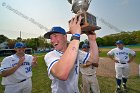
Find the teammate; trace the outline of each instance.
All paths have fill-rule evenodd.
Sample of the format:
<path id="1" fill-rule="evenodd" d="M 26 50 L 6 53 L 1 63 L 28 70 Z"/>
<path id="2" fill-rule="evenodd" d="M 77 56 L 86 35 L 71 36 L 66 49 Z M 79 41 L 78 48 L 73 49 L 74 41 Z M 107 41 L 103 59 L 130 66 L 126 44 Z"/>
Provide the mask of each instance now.
<path id="1" fill-rule="evenodd" d="M 124 47 L 124 42 L 122 40 L 118 40 L 117 42 L 116 40 L 116 44 L 117 48 L 115 48 L 109 51 L 107 54 L 115 63 L 116 78 L 117 86 L 116 93 L 119 93 L 121 90 L 121 81 L 123 82 L 122 86 L 124 91 L 127 91 L 126 83 L 129 75 L 129 63 L 132 62 L 133 58 L 134 60 L 135 55 L 136 55 L 134 51 L 128 48 Z M 129 54 L 133 55 L 129 58 Z"/>
<path id="2" fill-rule="evenodd" d="M 82 89 L 82 93 L 90 93 L 90 87 L 92 92 L 93 93 L 100 93 L 100 91 L 98 81 L 96 75 L 96 67 L 98 67 L 98 62 L 95 63 L 87 62 L 85 64 L 81 64 L 80 67 L 80 71 L 82 74 L 82 82 L 83 86 Z M 82 50 L 86 52 L 89 52 L 89 48 L 90 48 L 88 44 L 86 44 L 86 43 L 82 45 Z"/>
<path id="3" fill-rule="evenodd" d="M 79 63 L 84 63 L 87 61 L 94 62 L 98 62 L 99 58 L 98 57 L 98 49 L 96 41 L 96 35 L 93 33 L 89 34 L 87 33 L 88 38 L 90 45 L 90 53 L 83 52 L 79 50 L 80 37 L 81 31 L 80 23 L 82 18 L 80 16 L 77 21 L 77 16 L 70 21 L 69 26 L 69 30 L 72 34 L 71 40 L 68 46 L 67 41 L 67 37 L 66 33 L 64 29 L 60 27 L 54 27 L 48 32 L 44 35 L 44 37 L 51 40 L 51 44 L 54 46 L 54 50 L 46 54 L 44 58 L 47 66 L 48 66 L 48 75 L 49 77 L 52 81 L 51 87 L 52 89 L 52 93 L 79 93 L 78 85 L 79 67 Z"/>
<path id="4" fill-rule="evenodd" d="M 37 58 L 32 56 L 33 55 L 29 55 L 24 53 L 25 51 L 25 44 L 21 42 L 17 42 L 14 47 L 14 48 L 16 52 L 16 53 L 3 59 L 3 60 L 1 64 L 1 70 L 0 68 L 2 79 L 2 85 L 6 86 L 5 87 L 5 89 L 4 93 L 31 93 L 32 87 L 32 83 L 31 78 L 32 74 L 32 70 L 31 68 L 37 64 Z"/>

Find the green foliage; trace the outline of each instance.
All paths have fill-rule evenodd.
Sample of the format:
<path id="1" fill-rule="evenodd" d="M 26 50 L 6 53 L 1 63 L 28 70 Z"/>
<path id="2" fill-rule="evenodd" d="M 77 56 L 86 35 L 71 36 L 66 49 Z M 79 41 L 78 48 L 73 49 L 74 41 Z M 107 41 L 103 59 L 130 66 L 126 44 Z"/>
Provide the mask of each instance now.
<path id="1" fill-rule="evenodd" d="M 98 47 L 99 46 L 103 46 L 104 44 L 104 40 L 102 38 L 98 37 L 96 39 Z"/>
<path id="2" fill-rule="evenodd" d="M 105 46 L 110 46 L 114 45 L 117 40 L 123 40 L 126 45 L 139 44 L 140 44 L 140 29 L 139 31 L 127 32 L 123 32 L 115 34 L 108 35 L 103 37 L 104 38 L 97 38 L 97 41 L 98 45 L 99 45 L 102 46 L 100 45 Z"/>
<path id="3" fill-rule="evenodd" d="M 7 40 L 9 39 L 5 36 L 3 35 L 0 35 L 0 43 L 5 42 Z"/>

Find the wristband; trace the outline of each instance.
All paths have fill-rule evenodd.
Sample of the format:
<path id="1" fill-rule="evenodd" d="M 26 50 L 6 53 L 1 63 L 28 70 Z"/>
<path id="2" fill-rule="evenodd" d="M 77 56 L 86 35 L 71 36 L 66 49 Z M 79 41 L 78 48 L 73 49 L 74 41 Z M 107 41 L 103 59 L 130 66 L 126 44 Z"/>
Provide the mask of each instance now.
<path id="1" fill-rule="evenodd" d="M 76 34 L 78 33 L 71 35 L 73 36 L 80 37 L 80 34 Z"/>
<path id="2" fill-rule="evenodd" d="M 80 37 L 74 36 L 72 36 L 70 41 L 75 40 L 79 40 L 80 42 Z"/>

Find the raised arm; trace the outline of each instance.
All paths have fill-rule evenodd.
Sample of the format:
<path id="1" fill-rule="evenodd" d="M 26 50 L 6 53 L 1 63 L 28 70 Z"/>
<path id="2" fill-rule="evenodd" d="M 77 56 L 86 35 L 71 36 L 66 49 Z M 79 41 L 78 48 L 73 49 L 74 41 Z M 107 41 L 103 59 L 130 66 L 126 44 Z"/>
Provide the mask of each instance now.
<path id="1" fill-rule="evenodd" d="M 90 52 L 90 56 L 88 61 L 92 63 L 92 65 L 96 65 L 94 66 L 98 67 L 99 58 L 99 54 L 98 47 L 96 41 L 96 35 L 93 31 L 92 33 L 88 34 L 87 33 L 90 47 L 90 51 L 88 52 Z"/>
<path id="2" fill-rule="evenodd" d="M 62 80 L 67 80 L 68 77 L 70 72 L 73 67 L 75 63 L 76 58 L 78 53 L 79 45 L 80 41 L 75 39 L 74 38 L 71 42 L 70 40 L 70 43 L 64 53 L 61 57 L 59 61 L 58 59 L 58 62 L 54 64 L 54 65 L 51 70 L 52 73 L 58 78 Z M 70 21 L 69 26 L 70 32 L 73 34 L 81 34 L 81 26 L 80 28 L 81 17 L 79 17 L 79 21 L 77 20 L 77 16 L 75 17 Z"/>

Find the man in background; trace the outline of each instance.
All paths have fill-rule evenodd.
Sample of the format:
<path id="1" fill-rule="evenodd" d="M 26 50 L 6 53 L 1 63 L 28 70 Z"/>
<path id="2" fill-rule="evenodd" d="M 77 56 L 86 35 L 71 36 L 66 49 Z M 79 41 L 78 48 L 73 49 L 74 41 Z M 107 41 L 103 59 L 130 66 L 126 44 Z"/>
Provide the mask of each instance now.
<path id="1" fill-rule="evenodd" d="M 87 61 L 85 64 L 81 64 L 80 67 L 80 71 L 82 74 L 82 85 L 83 85 L 82 89 L 82 93 L 90 93 L 91 90 L 92 92 L 93 93 L 100 93 L 100 91 L 98 81 L 96 75 L 96 69 L 98 66 L 98 62 L 96 62 L 92 63 Z M 87 52 L 89 52 L 90 46 L 89 48 L 89 44 L 86 44 L 86 43 L 82 45 L 82 51 Z"/>
<path id="2" fill-rule="evenodd" d="M 14 47 L 14 49 L 16 52 L 16 53 L 10 56 L 6 57 L 2 60 L 0 70 L 2 78 L 2 85 L 6 86 L 5 87 L 5 89 L 4 93 L 31 93 L 32 87 L 32 83 L 31 79 L 32 75 L 32 66 L 35 66 L 37 63 L 37 58 L 32 56 L 33 55 L 25 54 L 26 45 L 25 44 L 21 42 L 17 42 Z"/>
<path id="3" fill-rule="evenodd" d="M 116 79 L 117 84 L 117 88 L 115 92 L 118 93 L 122 92 L 121 91 L 121 82 L 123 82 L 122 86 L 124 91 L 127 91 L 127 89 L 126 85 L 129 74 L 129 63 L 132 62 L 135 57 L 136 53 L 132 50 L 128 48 L 124 47 L 124 42 L 121 40 L 117 40 L 119 41 L 115 41 L 117 42 L 115 43 L 117 47 L 109 51 L 107 54 L 115 63 Z M 131 55 L 131 57 L 128 56 Z"/>

